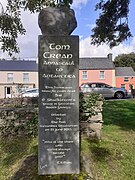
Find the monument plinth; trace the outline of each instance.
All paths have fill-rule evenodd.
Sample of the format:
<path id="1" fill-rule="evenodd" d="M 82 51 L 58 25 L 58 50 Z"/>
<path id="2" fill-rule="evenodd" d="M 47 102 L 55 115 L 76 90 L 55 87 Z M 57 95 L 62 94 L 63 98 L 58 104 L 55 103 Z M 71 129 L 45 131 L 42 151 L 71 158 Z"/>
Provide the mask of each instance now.
<path id="1" fill-rule="evenodd" d="M 48 34 L 44 35 L 39 36 L 39 76 L 39 154 L 38 158 L 39 168 L 39 174 L 78 174 L 80 169 L 79 164 L 79 83 L 78 85 L 79 77 L 79 40 L 78 36 L 71 36 Z"/>

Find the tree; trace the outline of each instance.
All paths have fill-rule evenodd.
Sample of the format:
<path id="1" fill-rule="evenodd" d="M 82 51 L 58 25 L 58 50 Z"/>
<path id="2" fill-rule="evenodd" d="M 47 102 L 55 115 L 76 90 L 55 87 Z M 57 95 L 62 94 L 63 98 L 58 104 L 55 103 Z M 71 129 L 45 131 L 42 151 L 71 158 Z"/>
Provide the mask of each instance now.
<path id="1" fill-rule="evenodd" d="M 103 43 L 107 43 L 110 47 L 111 48 L 118 45 L 125 40 L 132 36 L 128 24 L 128 20 L 129 6 L 130 0 L 100 0 L 100 2 L 96 4 L 96 9 L 94 10 L 100 10 L 101 12 L 98 19 L 96 21 L 96 28 L 95 26 L 92 30 L 93 33 L 91 37 L 92 37 L 92 44 L 97 45 L 99 45 Z"/>
<path id="2" fill-rule="evenodd" d="M 93 34 L 91 35 L 92 39 L 92 44 L 97 45 L 99 45 L 103 43 L 107 43 L 110 47 L 116 46 L 117 45 L 128 38 L 132 36 L 130 30 L 128 26 L 128 18 L 129 6 L 130 0 L 99 0 L 100 2 L 96 4 L 96 9 L 94 10 L 100 10 L 101 12 L 98 19 L 96 21 L 96 27 L 92 29 Z M 73 0 L 7 0 L 7 4 L 5 12 L 2 8 L 2 12 L 3 12 L 0 16 L 0 28 L 1 34 L 0 41 L 2 44 L 1 48 L 3 51 L 7 51 L 10 56 L 14 51 L 15 53 L 19 52 L 19 49 L 16 40 L 19 34 L 25 34 L 26 30 L 25 30 L 21 21 L 21 10 L 27 10 L 31 12 L 32 13 L 38 12 L 43 8 L 50 6 L 50 7 L 57 6 L 65 6 L 70 7 L 71 3 L 72 5 Z"/>
<path id="3" fill-rule="evenodd" d="M 114 62 L 115 66 L 118 67 L 132 67 L 134 70 L 135 72 L 135 53 L 132 53 L 128 54 L 122 54 L 115 57 Z"/>
<path id="4" fill-rule="evenodd" d="M 24 11 L 27 10 L 31 12 L 32 13 L 39 12 L 41 9 L 50 6 L 48 7 L 59 6 L 65 6 L 70 7 L 70 4 L 72 4 L 72 0 L 7 0 L 7 4 L 5 12 L 4 10 L 1 3 L 0 4 L 2 8 L 1 7 L 0 22 L 0 30 L 1 32 L 0 43 L 2 43 L 1 50 L 2 48 L 3 52 L 7 51 L 9 55 L 12 55 L 13 51 L 14 53 L 18 53 L 19 52 L 19 48 L 17 42 L 18 35 L 21 34 L 21 35 L 25 34 L 26 30 L 25 30 L 21 21 L 21 10 L 23 9 Z"/>

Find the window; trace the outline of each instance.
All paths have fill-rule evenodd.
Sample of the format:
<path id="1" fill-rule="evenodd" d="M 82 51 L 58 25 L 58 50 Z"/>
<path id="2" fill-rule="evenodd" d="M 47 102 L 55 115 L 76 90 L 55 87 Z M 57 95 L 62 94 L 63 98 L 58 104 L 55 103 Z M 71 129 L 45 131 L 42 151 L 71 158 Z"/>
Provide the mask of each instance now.
<path id="1" fill-rule="evenodd" d="M 105 79 L 105 72 L 104 71 L 100 71 L 100 79 Z"/>
<path id="2" fill-rule="evenodd" d="M 105 84 L 99 83 L 97 85 L 98 88 L 104 88 L 105 86 Z"/>
<path id="3" fill-rule="evenodd" d="M 129 77 L 124 77 L 124 82 L 128 82 L 129 81 Z"/>
<path id="4" fill-rule="evenodd" d="M 87 75 L 87 71 L 82 71 L 82 79 L 87 79 L 88 78 Z"/>
<path id="5" fill-rule="evenodd" d="M 125 84 L 121 84 L 121 88 L 125 88 Z"/>
<path id="6" fill-rule="evenodd" d="M 13 73 L 8 73 L 7 76 L 7 81 L 9 82 L 13 82 Z"/>
<path id="7" fill-rule="evenodd" d="M 29 82 L 29 73 L 23 73 L 23 82 Z"/>
<path id="8" fill-rule="evenodd" d="M 96 88 L 96 84 L 94 83 L 95 84 L 91 84 L 91 88 Z"/>

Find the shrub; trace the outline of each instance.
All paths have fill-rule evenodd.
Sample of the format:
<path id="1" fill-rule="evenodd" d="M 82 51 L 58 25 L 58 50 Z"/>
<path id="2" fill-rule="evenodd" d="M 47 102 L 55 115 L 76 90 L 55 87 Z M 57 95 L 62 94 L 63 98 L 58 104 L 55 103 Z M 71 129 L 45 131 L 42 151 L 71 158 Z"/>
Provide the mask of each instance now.
<path id="1" fill-rule="evenodd" d="M 80 121 L 85 121 L 89 118 L 88 117 L 94 116 L 99 113 L 97 112 L 101 112 L 102 109 L 101 106 L 102 103 L 100 105 L 99 101 L 102 102 L 105 100 L 104 99 L 101 95 L 96 93 L 92 93 L 86 94 L 80 93 L 79 98 L 79 111 Z"/>

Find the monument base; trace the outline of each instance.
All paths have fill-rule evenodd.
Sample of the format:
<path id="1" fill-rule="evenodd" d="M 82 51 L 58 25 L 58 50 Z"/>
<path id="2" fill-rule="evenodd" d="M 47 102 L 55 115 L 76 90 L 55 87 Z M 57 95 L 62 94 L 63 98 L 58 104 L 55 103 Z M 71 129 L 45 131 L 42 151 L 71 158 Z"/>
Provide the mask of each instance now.
<path id="1" fill-rule="evenodd" d="M 52 174 L 79 174 L 80 169 L 79 154 L 79 36 L 39 36 L 39 154 L 38 158 L 39 168 L 39 175 Z"/>

